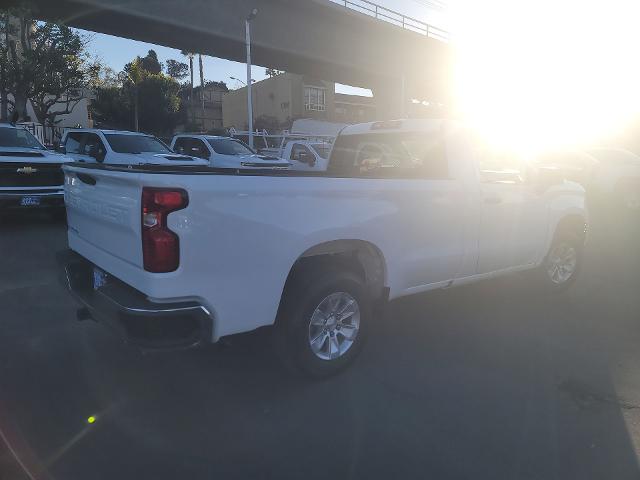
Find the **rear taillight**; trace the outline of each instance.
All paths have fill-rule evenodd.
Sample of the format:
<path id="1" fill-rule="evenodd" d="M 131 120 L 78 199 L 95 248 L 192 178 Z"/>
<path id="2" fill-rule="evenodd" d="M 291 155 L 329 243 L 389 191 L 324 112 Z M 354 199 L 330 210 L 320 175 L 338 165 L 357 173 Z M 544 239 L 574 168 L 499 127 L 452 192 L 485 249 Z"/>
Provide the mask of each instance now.
<path id="1" fill-rule="evenodd" d="M 175 271 L 179 265 L 179 237 L 167 227 L 167 217 L 169 213 L 185 208 L 188 204 L 188 197 L 187 192 L 181 189 L 168 189 L 144 187 L 142 193 L 142 245 L 144 270 L 155 273 L 162 273 Z"/>

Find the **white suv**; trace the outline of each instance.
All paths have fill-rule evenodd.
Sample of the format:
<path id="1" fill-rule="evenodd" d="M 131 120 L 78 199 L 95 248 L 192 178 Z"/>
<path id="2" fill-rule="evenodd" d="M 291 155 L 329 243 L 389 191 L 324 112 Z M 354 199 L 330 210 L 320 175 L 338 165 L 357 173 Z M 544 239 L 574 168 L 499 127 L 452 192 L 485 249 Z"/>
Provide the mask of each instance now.
<path id="1" fill-rule="evenodd" d="M 141 133 L 124 131 L 92 129 L 73 129 L 65 132 L 61 142 L 60 150 L 78 162 L 134 165 L 149 164 L 186 165 L 208 165 L 202 160 L 184 155 L 176 154 L 170 150 L 168 146 L 154 136 Z"/>

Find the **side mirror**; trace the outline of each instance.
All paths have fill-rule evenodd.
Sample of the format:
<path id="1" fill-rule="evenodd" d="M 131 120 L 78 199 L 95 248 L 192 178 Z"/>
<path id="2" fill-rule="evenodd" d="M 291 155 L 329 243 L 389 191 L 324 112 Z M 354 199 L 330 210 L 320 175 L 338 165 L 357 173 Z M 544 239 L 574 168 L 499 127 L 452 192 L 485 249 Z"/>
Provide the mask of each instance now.
<path id="1" fill-rule="evenodd" d="M 66 151 L 66 146 L 63 144 L 59 144 L 55 149 L 58 153 L 64 154 L 68 153 Z"/>

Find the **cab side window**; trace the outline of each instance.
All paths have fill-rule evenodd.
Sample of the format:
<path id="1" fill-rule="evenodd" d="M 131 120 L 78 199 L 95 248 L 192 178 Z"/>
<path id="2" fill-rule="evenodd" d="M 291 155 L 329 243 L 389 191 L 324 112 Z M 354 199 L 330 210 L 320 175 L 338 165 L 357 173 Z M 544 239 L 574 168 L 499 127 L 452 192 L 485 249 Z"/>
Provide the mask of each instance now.
<path id="1" fill-rule="evenodd" d="M 514 153 L 510 152 L 500 151 L 480 146 L 476 150 L 476 157 L 481 181 L 485 183 L 498 183 L 508 185 L 520 185 L 525 183 L 525 177 L 526 165 L 524 161 Z"/>
<path id="2" fill-rule="evenodd" d="M 87 133 L 86 136 L 83 148 L 83 154 L 90 156 L 94 158 L 99 162 L 103 161 L 106 154 L 106 149 L 102 141 L 98 135 L 93 133 Z"/>
<path id="3" fill-rule="evenodd" d="M 311 156 L 313 156 L 312 153 L 305 145 L 301 144 L 294 144 L 291 151 L 290 156 L 290 160 L 298 160 L 302 153 L 302 156 L 306 155 Z"/>
<path id="4" fill-rule="evenodd" d="M 180 137 L 176 139 L 176 140 L 173 148 L 174 152 L 181 154 L 190 154 L 189 146 L 190 140 L 188 137 Z"/>
<path id="5" fill-rule="evenodd" d="M 194 156 L 205 159 L 210 159 L 210 153 L 207 147 L 202 140 L 195 138 L 191 138 L 190 152 L 187 154 Z"/>
<path id="6" fill-rule="evenodd" d="M 80 132 L 70 132 L 67 136 L 65 143 L 65 148 L 67 153 L 82 154 L 83 152 L 81 149 L 83 142 L 83 138 L 84 134 Z"/>

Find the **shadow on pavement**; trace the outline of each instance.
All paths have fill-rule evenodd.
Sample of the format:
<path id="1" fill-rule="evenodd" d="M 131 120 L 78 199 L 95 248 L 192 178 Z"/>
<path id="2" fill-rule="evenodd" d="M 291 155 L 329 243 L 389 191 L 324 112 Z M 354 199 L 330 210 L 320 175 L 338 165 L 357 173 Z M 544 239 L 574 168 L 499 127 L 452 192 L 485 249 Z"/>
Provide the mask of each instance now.
<path id="1" fill-rule="evenodd" d="M 584 272 L 572 290 L 560 296 L 541 295 L 529 278 L 513 277 L 452 290 L 439 291 L 393 302 L 385 318 L 377 322 L 360 360 L 343 375 L 316 384 L 291 377 L 280 367 L 270 349 L 267 330 L 231 338 L 230 345 L 185 352 L 143 355 L 124 346 L 96 323 L 74 321 L 75 306 L 62 287 L 53 281 L 55 251 L 66 246 L 63 224 L 16 221 L 0 236 L 0 249 L 11 253 L 0 268 L 0 301 L 3 323 L 0 347 L 0 428 L 10 432 L 16 448 L 39 478 L 192 478 L 384 478 L 493 479 L 638 478 L 639 471 L 632 437 L 638 439 L 640 384 L 637 375 L 640 301 L 636 290 L 640 278 L 639 221 L 604 210 L 595 212 Z M 0 452 L 0 468 L 10 463 L 6 452 Z"/>

